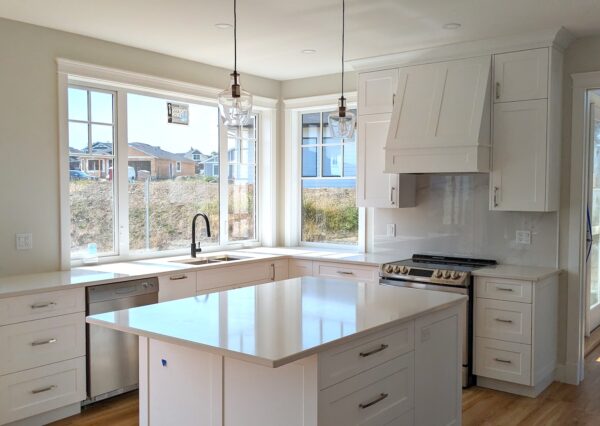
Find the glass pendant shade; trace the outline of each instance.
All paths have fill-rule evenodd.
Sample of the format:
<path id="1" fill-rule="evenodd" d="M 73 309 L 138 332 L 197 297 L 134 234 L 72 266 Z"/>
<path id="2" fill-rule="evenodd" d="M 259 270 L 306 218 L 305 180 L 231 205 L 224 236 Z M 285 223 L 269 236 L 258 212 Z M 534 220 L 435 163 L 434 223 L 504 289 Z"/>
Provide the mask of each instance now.
<path id="1" fill-rule="evenodd" d="M 231 127 L 242 126 L 248 122 L 251 116 L 252 110 L 252 95 L 246 91 L 242 90 L 239 81 L 239 75 L 236 71 L 231 74 L 230 85 L 223 91 L 217 97 L 220 114 L 222 119 L 223 125 Z"/>
<path id="2" fill-rule="evenodd" d="M 331 131 L 334 137 L 347 139 L 352 138 L 355 128 L 355 116 L 353 113 L 346 110 L 345 98 L 341 97 L 339 104 L 338 111 L 334 113 L 329 114 L 328 121 Z"/>

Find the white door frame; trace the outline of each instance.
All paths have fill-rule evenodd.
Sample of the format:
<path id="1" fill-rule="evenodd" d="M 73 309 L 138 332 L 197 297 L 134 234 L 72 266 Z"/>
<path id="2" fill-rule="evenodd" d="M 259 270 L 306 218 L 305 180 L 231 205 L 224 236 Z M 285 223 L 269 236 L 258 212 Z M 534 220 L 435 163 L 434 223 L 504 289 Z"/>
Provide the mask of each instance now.
<path id="1" fill-rule="evenodd" d="M 589 157 L 589 139 L 587 105 L 587 90 L 600 88 L 600 72 L 576 73 L 571 76 L 573 83 L 571 141 L 570 202 L 568 254 L 567 324 L 566 329 L 566 355 L 564 381 L 573 384 L 578 384 L 584 378 L 584 346 L 585 318 L 587 314 L 587 295 L 585 254 L 586 214 L 588 191 Z"/>

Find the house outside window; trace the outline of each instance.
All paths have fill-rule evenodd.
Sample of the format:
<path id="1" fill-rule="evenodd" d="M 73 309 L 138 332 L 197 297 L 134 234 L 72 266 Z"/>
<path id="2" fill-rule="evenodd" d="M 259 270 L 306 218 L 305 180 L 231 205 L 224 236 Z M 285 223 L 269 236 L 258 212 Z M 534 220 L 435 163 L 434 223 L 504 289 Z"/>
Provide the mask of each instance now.
<path id="1" fill-rule="evenodd" d="M 179 162 L 176 162 L 176 169 L 177 173 L 181 173 L 181 162 L 177 161 Z"/>
<path id="2" fill-rule="evenodd" d="M 321 243 L 356 246 L 358 242 L 359 222 L 359 213 L 356 203 L 356 136 L 350 139 L 334 138 L 328 124 L 329 111 L 301 113 L 300 165 L 301 183 L 300 193 L 301 239 L 301 243 Z"/>

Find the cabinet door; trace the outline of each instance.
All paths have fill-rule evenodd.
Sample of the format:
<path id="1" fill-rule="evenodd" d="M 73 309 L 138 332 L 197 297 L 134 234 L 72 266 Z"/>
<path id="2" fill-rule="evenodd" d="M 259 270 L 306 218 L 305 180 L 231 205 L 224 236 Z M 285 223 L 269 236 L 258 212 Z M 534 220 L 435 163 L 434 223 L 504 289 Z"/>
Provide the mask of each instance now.
<path id="1" fill-rule="evenodd" d="M 390 114 L 375 114 L 366 116 L 359 116 L 358 121 L 358 177 L 357 206 L 364 207 L 389 208 L 396 207 L 412 207 L 416 205 L 416 175 L 408 175 L 388 174 L 383 172 L 385 161 L 385 154 L 384 147 L 390 120 Z"/>
<path id="2" fill-rule="evenodd" d="M 548 97 L 548 75 L 549 57 L 547 48 L 538 49 L 499 54 L 494 56 L 494 68 L 495 94 L 494 98 L 495 102 L 508 102 L 526 100 L 540 99 Z"/>
<path id="3" fill-rule="evenodd" d="M 387 70 L 364 73 L 359 75 L 358 111 L 358 115 L 371 114 L 389 113 L 393 110 L 394 95 L 398 81 L 398 69 Z"/>
<path id="4" fill-rule="evenodd" d="M 159 295 L 158 300 L 161 302 L 196 296 L 196 272 L 188 272 L 186 273 L 180 273 L 159 277 Z"/>
<path id="5" fill-rule="evenodd" d="M 494 121 L 492 159 L 492 169 L 490 185 L 490 208 L 494 210 L 515 211 L 546 211 L 547 129 L 547 100 L 527 101 L 496 104 L 494 108 Z"/>

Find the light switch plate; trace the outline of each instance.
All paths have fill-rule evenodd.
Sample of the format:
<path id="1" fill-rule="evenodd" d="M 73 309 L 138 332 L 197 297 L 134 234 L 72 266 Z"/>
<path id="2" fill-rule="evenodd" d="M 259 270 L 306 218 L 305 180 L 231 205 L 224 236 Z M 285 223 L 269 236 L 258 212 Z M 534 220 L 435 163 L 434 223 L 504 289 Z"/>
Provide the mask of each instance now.
<path id="1" fill-rule="evenodd" d="M 517 231 L 516 232 L 516 242 L 519 244 L 530 245 L 531 243 L 531 231 L 519 230 Z"/>
<path id="2" fill-rule="evenodd" d="M 17 250 L 31 250 L 33 245 L 32 238 L 32 234 L 30 233 L 19 233 L 17 234 L 16 235 L 16 246 Z"/>
<path id="3" fill-rule="evenodd" d="M 395 237 L 396 235 L 396 225 L 394 224 L 387 224 L 387 236 L 390 237 Z"/>

